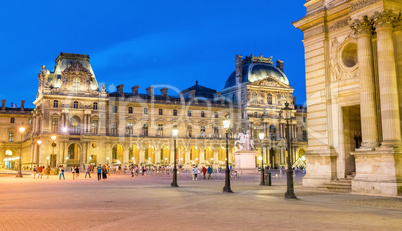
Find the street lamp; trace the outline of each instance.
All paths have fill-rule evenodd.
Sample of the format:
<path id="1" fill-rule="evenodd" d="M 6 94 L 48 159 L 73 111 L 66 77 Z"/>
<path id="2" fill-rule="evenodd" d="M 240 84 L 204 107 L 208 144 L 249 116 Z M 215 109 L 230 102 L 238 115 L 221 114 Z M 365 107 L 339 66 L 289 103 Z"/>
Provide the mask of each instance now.
<path id="1" fill-rule="evenodd" d="M 54 157 L 54 149 L 56 146 L 55 139 L 56 141 L 56 136 L 54 135 L 51 136 L 52 144 L 52 157 Z"/>
<path id="2" fill-rule="evenodd" d="M 260 132 L 259 135 L 260 142 L 261 146 L 261 180 L 260 185 L 265 185 L 264 182 L 264 171 L 263 156 L 263 141 L 265 136 L 264 132 Z"/>
<path id="3" fill-rule="evenodd" d="M 232 191 L 230 187 L 230 173 L 228 161 L 228 149 L 229 151 L 228 144 L 228 139 L 230 123 L 229 115 L 227 114 L 225 117 L 224 121 L 223 119 L 223 126 L 226 131 L 225 133 L 226 135 L 226 162 L 225 179 L 225 185 L 223 189 L 223 192 L 227 192 L 231 193 Z"/>
<path id="4" fill-rule="evenodd" d="M 290 124 L 289 124 L 292 118 L 291 117 L 292 108 L 289 107 L 289 103 L 287 101 L 285 104 L 285 108 L 282 109 L 284 112 L 286 123 L 286 134 L 287 144 L 288 154 L 287 165 L 288 163 L 287 172 L 287 191 L 285 194 L 285 198 L 288 199 L 297 199 L 297 198 L 294 192 L 293 175 L 293 171 L 291 161 L 292 156 L 291 149 L 290 132 L 289 130 Z"/>
<path id="5" fill-rule="evenodd" d="M 21 135 L 21 149 L 19 159 L 18 167 L 18 171 L 16 176 L 17 178 L 21 178 L 23 177 L 22 174 L 21 170 L 22 160 L 22 151 L 23 135 L 25 132 L 25 127 L 21 127 L 20 126 L 19 131 Z"/>
<path id="6" fill-rule="evenodd" d="M 174 142 L 174 163 L 173 176 L 173 180 L 171 184 L 171 187 L 179 187 L 177 183 L 177 169 L 176 165 L 177 159 L 176 140 L 178 135 L 178 131 L 177 127 L 174 127 L 172 130 L 172 134 Z"/>
<path id="7" fill-rule="evenodd" d="M 47 167 L 49 164 L 49 157 L 46 157 L 47 161 Z"/>
<path id="8" fill-rule="evenodd" d="M 107 159 L 107 165 L 109 165 L 109 157 L 105 158 Z"/>

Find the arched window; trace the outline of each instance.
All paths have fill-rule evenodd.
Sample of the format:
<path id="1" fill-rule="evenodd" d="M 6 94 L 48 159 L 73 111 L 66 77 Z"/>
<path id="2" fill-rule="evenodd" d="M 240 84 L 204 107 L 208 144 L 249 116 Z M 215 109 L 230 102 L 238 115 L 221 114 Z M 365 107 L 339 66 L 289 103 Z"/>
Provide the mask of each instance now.
<path id="1" fill-rule="evenodd" d="M 97 110 L 98 108 L 98 104 L 99 103 L 95 102 L 93 104 L 93 110 Z"/>
<path id="2" fill-rule="evenodd" d="M 269 93 L 267 95 L 267 103 L 270 105 L 272 105 L 272 95 L 273 94 Z"/>
<path id="3" fill-rule="evenodd" d="M 73 80 L 72 91 L 74 92 L 78 92 L 80 89 L 80 79 L 78 78 L 74 78 Z"/>
<path id="4" fill-rule="evenodd" d="M 276 141 L 276 127 L 273 125 L 272 124 L 269 128 L 270 140 L 275 141 Z"/>
<path id="5" fill-rule="evenodd" d="M 54 108 L 58 108 L 58 100 L 54 100 L 53 106 Z"/>
<path id="6" fill-rule="evenodd" d="M 77 116 L 73 116 L 70 121 L 71 134 L 80 134 L 80 118 Z"/>
<path id="7" fill-rule="evenodd" d="M 73 106 L 74 109 L 78 109 L 78 101 L 74 101 Z"/>

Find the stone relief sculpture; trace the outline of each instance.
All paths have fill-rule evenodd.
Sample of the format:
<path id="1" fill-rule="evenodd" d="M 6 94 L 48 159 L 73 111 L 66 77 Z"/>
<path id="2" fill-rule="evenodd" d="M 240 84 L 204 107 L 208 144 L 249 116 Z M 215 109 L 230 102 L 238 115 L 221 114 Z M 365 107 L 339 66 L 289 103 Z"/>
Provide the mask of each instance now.
<path id="1" fill-rule="evenodd" d="M 235 143 L 235 145 L 238 143 L 240 147 L 239 151 L 251 151 L 254 147 L 254 143 L 250 136 L 250 131 L 247 131 L 246 134 L 242 133 L 240 133 L 238 134 L 239 140 L 238 139 Z"/>

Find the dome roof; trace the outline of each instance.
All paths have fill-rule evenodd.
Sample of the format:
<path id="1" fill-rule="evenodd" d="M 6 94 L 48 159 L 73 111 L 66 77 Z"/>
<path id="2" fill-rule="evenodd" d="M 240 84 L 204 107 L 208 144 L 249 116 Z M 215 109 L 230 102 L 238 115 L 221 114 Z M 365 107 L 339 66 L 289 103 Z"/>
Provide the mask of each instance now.
<path id="1" fill-rule="evenodd" d="M 287 85 L 289 85 L 289 83 L 288 79 L 284 73 L 278 68 L 274 66 L 270 63 L 247 63 L 242 66 L 243 74 L 242 72 L 243 77 L 241 83 L 250 82 L 250 83 L 264 79 L 268 77 L 273 77 L 279 81 Z M 236 85 L 236 72 L 234 71 L 229 77 L 226 82 L 225 87 L 226 88 L 231 87 Z"/>

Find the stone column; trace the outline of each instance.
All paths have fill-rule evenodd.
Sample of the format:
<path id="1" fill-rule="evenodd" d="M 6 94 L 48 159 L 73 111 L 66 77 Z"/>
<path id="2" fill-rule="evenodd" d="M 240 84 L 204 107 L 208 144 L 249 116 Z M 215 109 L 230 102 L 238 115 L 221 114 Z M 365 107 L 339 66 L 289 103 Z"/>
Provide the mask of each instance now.
<path id="1" fill-rule="evenodd" d="M 391 147 L 399 146 L 401 143 L 401 131 L 399 113 L 398 92 L 396 71 L 394 47 L 393 36 L 393 24 L 397 16 L 391 12 L 386 12 L 378 13 L 376 12 L 374 16 L 374 22 L 377 34 L 378 51 L 378 65 L 379 77 L 380 93 L 381 111 L 383 134 L 383 139 L 382 146 Z"/>
<path id="2" fill-rule="evenodd" d="M 123 163 L 121 164 L 127 165 L 129 162 L 129 145 L 124 145 L 123 148 L 124 146 L 123 151 Z"/>
<path id="3" fill-rule="evenodd" d="M 397 74 L 397 78 L 399 101 L 399 105 L 400 119 L 402 120 L 402 18 L 399 18 L 395 28 L 394 39 L 395 37 L 395 50 L 396 54 L 395 55 Z M 402 122 L 401 123 L 401 131 L 402 129 Z"/>
<path id="4" fill-rule="evenodd" d="M 372 46 L 372 41 L 373 25 L 371 19 L 370 21 L 366 15 L 361 20 L 357 19 L 352 23 L 351 28 L 357 36 L 358 57 L 359 67 L 359 79 L 360 105 L 362 140 L 362 144 L 361 149 L 363 150 L 372 149 L 378 146 L 378 132 L 375 95 L 374 72 Z"/>

